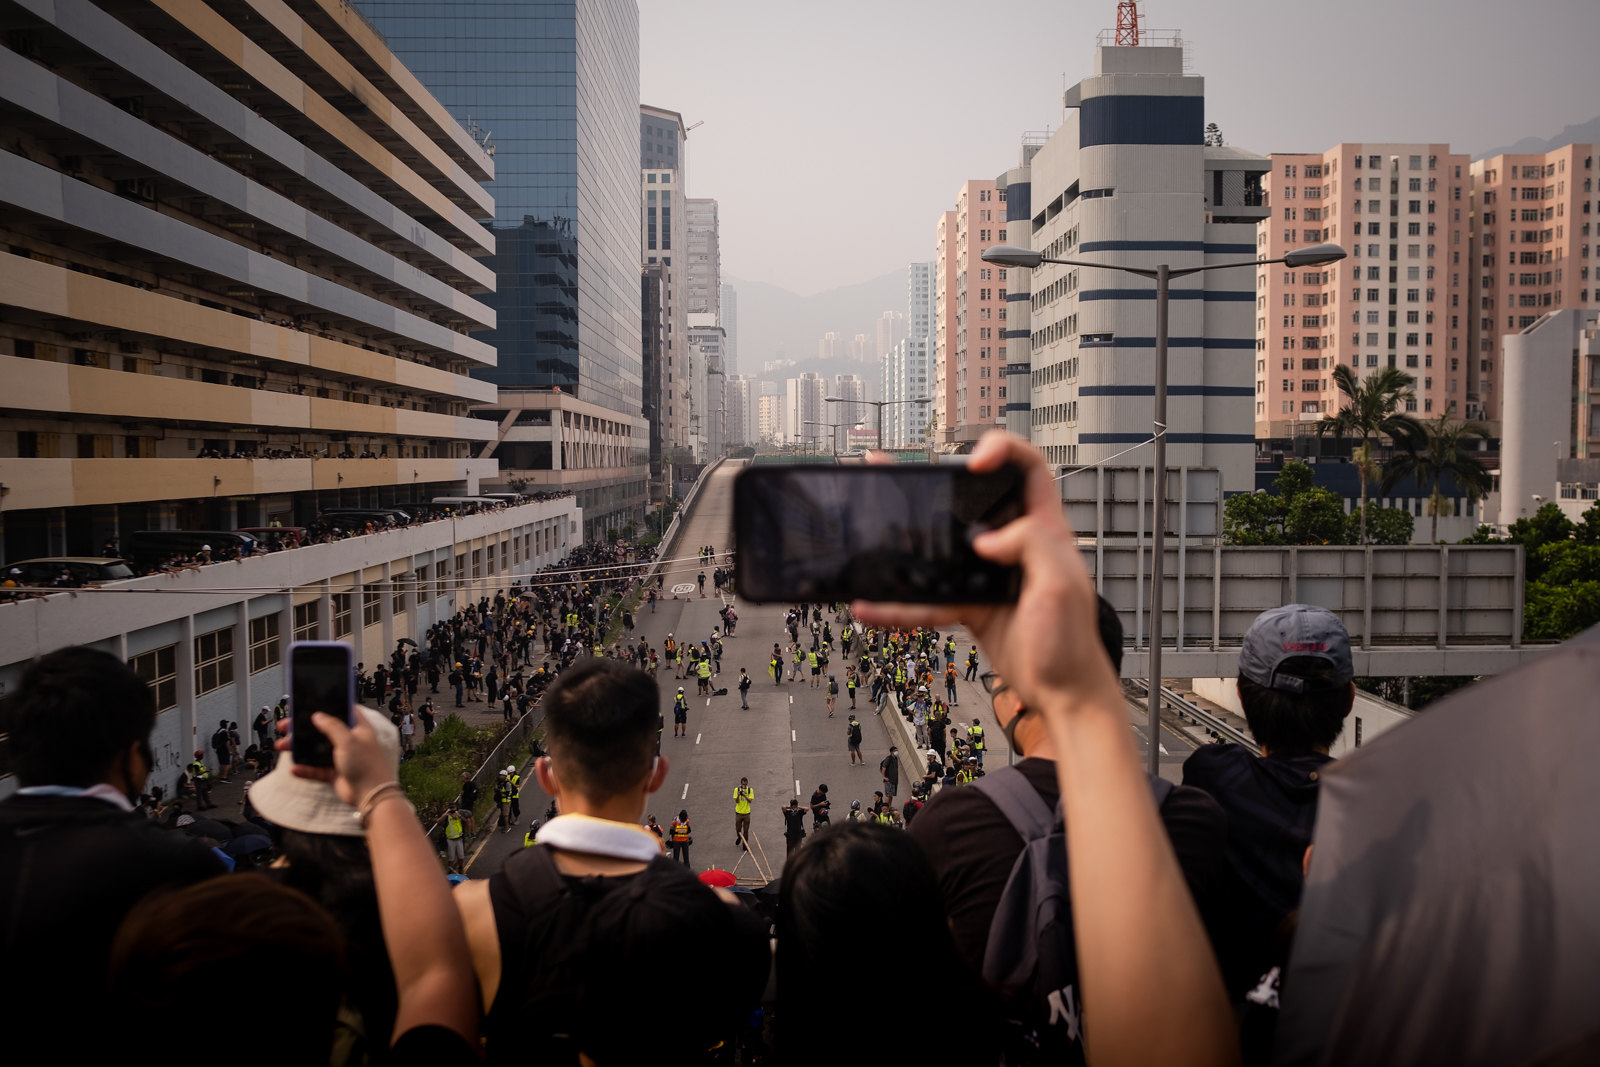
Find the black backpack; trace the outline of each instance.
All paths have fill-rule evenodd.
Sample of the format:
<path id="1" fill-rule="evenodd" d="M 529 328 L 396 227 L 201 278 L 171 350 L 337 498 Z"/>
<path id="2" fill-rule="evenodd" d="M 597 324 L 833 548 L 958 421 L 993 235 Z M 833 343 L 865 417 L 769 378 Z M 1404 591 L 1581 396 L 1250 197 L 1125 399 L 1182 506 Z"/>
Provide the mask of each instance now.
<path id="1" fill-rule="evenodd" d="M 1071 909 L 1065 832 L 1060 805 L 1051 810 L 1019 769 L 1004 767 L 973 783 L 1001 812 L 1025 843 L 1009 874 L 991 924 L 982 963 L 983 979 L 1006 994 L 1006 1063 L 1083 1063 L 1082 1017 Z M 1152 777 L 1149 784 L 1158 811 L 1174 786 L 1163 778 Z"/>
<path id="2" fill-rule="evenodd" d="M 849 741 L 854 744 L 860 744 L 862 740 L 862 733 L 859 723 L 852 723 L 849 727 Z"/>

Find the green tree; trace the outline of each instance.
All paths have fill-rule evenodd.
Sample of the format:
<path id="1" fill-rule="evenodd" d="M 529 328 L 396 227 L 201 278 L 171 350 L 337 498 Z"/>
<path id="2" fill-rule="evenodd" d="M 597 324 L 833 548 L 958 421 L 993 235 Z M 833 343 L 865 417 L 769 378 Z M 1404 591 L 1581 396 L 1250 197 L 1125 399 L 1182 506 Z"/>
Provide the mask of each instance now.
<path id="1" fill-rule="evenodd" d="M 1207 124 L 1204 133 L 1204 144 L 1207 146 L 1213 146 L 1220 147 L 1224 145 L 1223 135 L 1217 123 L 1212 122 Z"/>
<path id="2" fill-rule="evenodd" d="M 1321 487 L 1309 487 L 1286 502 L 1284 527 L 1285 543 L 1300 545 L 1333 545 L 1349 543 L 1346 534 L 1346 517 L 1342 498 L 1334 491 Z"/>
<path id="3" fill-rule="evenodd" d="M 1600 544 L 1600 502 L 1589 508 L 1583 515 L 1575 533 L 1575 538 L 1580 544 L 1591 545 Z"/>
<path id="4" fill-rule="evenodd" d="M 1414 399 L 1412 388 L 1416 379 L 1397 368 L 1383 368 L 1361 381 L 1348 366 L 1340 365 L 1333 370 L 1333 380 L 1346 401 L 1338 412 L 1324 416 L 1316 425 L 1318 437 L 1331 434 L 1336 438 L 1354 437 L 1360 440 L 1356 461 L 1360 484 L 1360 518 L 1357 543 L 1367 543 L 1366 525 L 1368 484 L 1377 481 L 1381 472 L 1380 465 L 1373 455 L 1373 443 L 1381 437 L 1391 438 L 1397 450 L 1415 453 L 1427 437 L 1419 421 L 1403 411 L 1405 403 Z"/>
<path id="5" fill-rule="evenodd" d="M 1581 581 L 1566 585 L 1540 581 L 1529 581 L 1524 608 L 1524 637 L 1535 640 L 1564 640 L 1600 622 L 1600 581 Z"/>
<path id="6" fill-rule="evenodd" d="M 1343 503 L 1336 493 L 1313 485 L 1314 473 L 1304 462 L 1286 462 L 1273 482 L 1272 491 L 1237 495 L 1228 499 L 1224 507 L 1224 533 L 1229 543 L 1241 545 L 1336 544 L 1345 543 Z"/>
<path id="7" fill-rule="evenodd" d="M 1467 446 L 1470 440 L 1488 438 L 1490 431 L 1484 424 L 1473 421 L 1450 422 L 1448 412 L 1424 424 L 1425 441 L 1420 452 L 1399 452 L 1383 469 L 1381 489 L 1386 496 L 1400 481 L 1409 476 L 1414 477 L 1419 486 L 1430 491 L 1426 510 L 1431 518 L 1430 543 L 1437 543 L 1438 516 L 1448 510 L 1449 502 L 1442 489 L 1442 479 L 1447 476 L 1465 491 L 1470 504 L 1474 504 L 1492 489 L 1492 477 Z"/>
<path id="8" fill-rule="evenodd" d="M 1533 516 L 1519 519 L 1508 528 L 1507 541 L 1525 546 L 1528 563 L 1528 580 L 1533 581 L 1541 579 L 1549 557 L 1541 555 L 1538 550 L 1546 545 L 1567 543 L 1572 540 L 1577 530 L 1576 525 L 1572 523 L 1555 503 L 1545 503 Z"/>
<path id="9" fill-rule="evenodd" d="M 1366 506 L 1364 516 L 1355 512 L 1345 516 L 1347 537 L 1345 543 L 1360 543 L 1363 517 L 1365 519 L 1366 543 L 1381 545 L 1403 545 L 1410 544 L 1415 531 L 1413 514 L 1403 508 L 1385 507 L 1369 502 Z"/>

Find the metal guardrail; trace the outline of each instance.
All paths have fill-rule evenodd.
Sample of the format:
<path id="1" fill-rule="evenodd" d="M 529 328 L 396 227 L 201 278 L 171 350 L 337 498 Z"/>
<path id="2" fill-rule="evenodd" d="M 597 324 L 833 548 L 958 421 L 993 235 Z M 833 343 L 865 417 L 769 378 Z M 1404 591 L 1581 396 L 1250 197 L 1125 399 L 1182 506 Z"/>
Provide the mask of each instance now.
<path id="1" fill-rule="evenodd" d="M 703 467 L 675 514 L 657 545 L 656 558 L 643 574 L 646 581 L 655 576 L 663 562 L 671 558 L 671 549 L 679 531 L 681 521 L 691 508 L 707 479 L 713 471 L 720 467 L 726 457 L 722 457 Z"/>
<path id="2" fill-rule="evenodd" d="M 1239 744 L 1254 750 L 1258 745 L 1251 736 L 1184 698 L 1168 687 L 1163 686 L 1161 690 L 1161 704 L 1163 708 L 1172 708 L 1230 743 Z M 1141 699 L 1148 699 L 1148 685 L 1143 679 L 1129 679 L 1124 681 L 1125 689 L 1138 691 Z"/>

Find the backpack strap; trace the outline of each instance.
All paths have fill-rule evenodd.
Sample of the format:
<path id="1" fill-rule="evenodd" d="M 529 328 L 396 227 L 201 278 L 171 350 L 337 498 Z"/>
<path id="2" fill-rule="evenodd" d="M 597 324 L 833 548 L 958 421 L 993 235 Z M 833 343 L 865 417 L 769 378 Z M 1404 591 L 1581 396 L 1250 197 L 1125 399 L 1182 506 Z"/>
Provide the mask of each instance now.
<path id="1" fill-rule="evenodd" d="M 1050 808 L 1017 767 L 1007 766 L 989 773 L 975 783 L 975 788 L 991 801 L 1026 843 L 1062 830 L 1062 822 L 1058 811 Z"/>

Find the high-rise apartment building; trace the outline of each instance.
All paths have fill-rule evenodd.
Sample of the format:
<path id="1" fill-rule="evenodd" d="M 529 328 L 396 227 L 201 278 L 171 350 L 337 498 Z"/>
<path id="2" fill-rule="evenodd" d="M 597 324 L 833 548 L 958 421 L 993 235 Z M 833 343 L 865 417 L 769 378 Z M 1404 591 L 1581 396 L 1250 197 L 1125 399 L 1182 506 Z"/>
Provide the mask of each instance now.
<path id="1" fill-rule="evenodd" d="M 804 372 L 799 377 L 786 380 L 782 411 L 784 443 L 797 446 L 815 445 L 828 439 L 828 429 L 818 424 L 832 421 L 828 412 L 830 405 L 825 403 L 829 381 L 812 372 Z"/>
<path id="2" fill-rule="evenodd" d="M 1503 527 L 1536 514 L 1544 503 L 1556 503 L 1575 520 L 1600 497 L 1594 483 L 1600 479 L 1600 312 L 1592 308 L 1550 308 L 1522 329 L 1502 333 L 1497 356 L 1504 368 L 1501 416 L 1501 446 L 1498 485 L 1487 506 L 1488 521 Z"/>
<path id="3" fill-rule="evenodd" d="M 1025 271 L 1016 271 L 1014 283 L 1007 290 L 1007 323 L 1001 334 L 1005 347 L 1005 378 L 1007 399 L 1004 407 L 1006 428 L 1009 432 L 1025 437 L 1031 436 L 1031 374 L 1032 368 L 1031 323 L 1031 295 Z M 1030 248 L 1032 239 L 1031 183 L 1031 160 L 1049 137 L 1043 134 L 1026 134 L 1023 140 L 1019 164 L 996 179 L 996 186 L 1006 203 L 1005 243 L 1017 247 Z"/>
<path id="4" fill-rule="evenodd" d="M 519 469 L 507 458 L 500 474 L 540 488 L 574 490 L 596 530 L 641 519 L 645 500 L 648 426 L 643 417 L 643 343 L 640 334 L 635 175 L 639 89 L 639 20 L 636 0 L 545 0 L 509 5 L 423 3 L 418 0 L 359 0 L 359 9 L 383 33 L 394 53 L 495 156 L 494 219 L 496 293 L 485 301 L 497 312 L 496 328 L 478 335 L 497 350 L 497 364 L 473 374 L 519 396 L 504 396 L 478 413 L 508 430 L 507 411 L 549 411 L 556 424 L 603 425 L 603 447 L 579 452 L 617 465 Z M 497 438 L 498 447 L 529 443 L 514 434 Z M 357 106 L 341 97 L 338 109 Z"/>
<path id="5" fill-rule="evenodd" d="M 785 397 L 777 394 L 762 393 L 757 400 L 757 432 L 760 445 L 777 445 L 784 442 L 784 407 Z"/>
<path id="6" fill-rule="evenodd" d="M 827 360 L 840 358 L 843 354 L 842 347 L 843 343 L 838 333 L 834 331 L 826 331 L 819 341 L 818 350 L 818 359 Z"/>
<path id="7" fill-rule="evenodd" d="M 1254 485 L 1253 352 L 1255 225 L 1263 217 L 1258 180 L 1269 161 L 1236 149 L 1204 146 L 1204 78 L 1184 73 L 1184 49 L 1146 32 L 1157 43 L 1096 48 L 1095 73 L 1066 91 L 1066 120 L 1029 161 L 1031 248 L 1054 258 L 1098 260 L 1151 270 L 1163 261 L 1174 269 L 1234 261 L 1246 263 L 1241 269 L 1206 271 L 1171 282 L 1167 464 L 1219 468 L 1226 490 L 1250 490 Z M 1119 271 L 1049 264 L 990 283 L 1030 295 L 1031 396 L 1029 413 L 1033 440 L 1058 465 L 1092 464 L 1151 440 L 1155 370 L 1155 293 L 1153 284 Z M 1149 453 L 1126 461 L 1148 462 Z"/>
<path id="8" fill-rule="evenodd" d="M 859 423 L 866 422 L 874 417 L 873 410 L 863 401 L 867 400 L 867 383 L 864 378 L 855 374 L 840 374 L 833 377 L 828 396 L 837 398 L 838 402 L 826 404 L 825 417 L 829 422 L 839 424 L 833 432 L 836 449 L 842 451 L 849 449 L 848 431 Z"/>
<path id="9" fill-rule="evenodd" d="M 725 372 L 723 362 L 724 331 L 716 324 L 713 314 L 689 314 L 683 365 L 689 435 L 687 448 L 694 462 L 705 462 L 722 454 L 725 395 Z"/>
<path id="10" fill-rule="evenodd" d="M 1362 377 L 1393 366 L 1415 377 L 1413 413 L 1467 415 L 1468 235 L 1468 156 L 1451 153 L 1448 145 L 1343 143 L 1318 154 L 1273 154 L 1271 169 L 1261 184 L 1272 215 L 1257 226 L 1257 250 L 1268 259 L 1324 240 L 1341 244 L 1349 255 L 1344 262 L 1298 271 L 1274 264 L 1256 269 L 1255 426 L 1259 438 L 1293 438 L 1342 405 L 1331 371 L 1343 364 Z"/>
<path id="11" fill-rule="evenodd" d="M 729 375 L 736 373 L 738 357 L 738 329 L 737 292 L 734 286 L 724 282 L 721 287 L 721 320 L 725 333 L 726 365 Z"/>
<path id="12" fill-rule="evenodd" d="M 711 314 L 721 325 L 721 297 L 722 291 L 720 257 L 718 202 L 709 198 L 687 198 L 686 203 L 686 227 L 687 257 L 685 273 L 685 308 L 689 314 Z"/>
<path id="13" fill-rule="evenodd" d="M 496 206 L 484 187 L 498 163 L 392 53 L 382 37 L 340 0 L 285 0 L 266 17 L 253 5 L 13 4 L 0 47 L 6 134 L 0 148 L 0 348 L 5 416 L 0 422 L 0 554 L 9 561 L 48 556 L 134 552 L 139 531 L 220 532 L 282 524 L 273 539 L 335 507 L 413 505 L 477 490 L 496 473 L 494 424 L 471 417 L 469 407 L 494 401 L 495 386 L 468 373 L 496 367 L 496 350 L 477 333 L 494 325 L 491 218 Z M 0 607 L 0 691 L 11 692 L 33 661 L 68 644 L 86 644 L 123 658 L 149 686 L 155 714 L 144 756 L 151 784 L 173 792 L 219 719 L 245 721 L 287 691 L 286 650 L 292 640 L 343 640 L 369 664 L 521 575 L 552 565 L 579 543 L 585 515 L 571 496 L 276 551 L 16 600 Z M 138 561 L 148 567 L 201 548 L 181 541 Z M 18 787 L 9 759 L 0 763 L 0 798 Z"/>
<path id="14" fill-rule="evenodd" d="M 760 443 L 759 412 L 761 381 L 749 376 L 729 374 L 727 378 L 726 398 L 727 410 L 725 422 L 728 446 L 735 449 Z"/>
<path id="15" fill-rule="evenodd" d="M 907 267 L 906 312 L 897 321 L 907 332 L 880 360 L 881 399 L 894 402 L 883 408 L 884 447 L 910 447 L 924 444 L 926 429 L 935 408 L 931 403 L 913 404 L 907 402 L 933 396 L 930 331 L 934 265 L 930 262 L 916 262 Z"/>
<path id="16" fill-rule="evenodd" d="M 495 431 L 469 417 L 468 406 L 493 398 L 494 387 L 467 374 L 496 367 L 496 351 L 473 332 L 494 326 L 493 274 L 483 261 L 497 239 L 479 220 L 495 212 L 481 181 L 493 177 L 495 162 L 393 56 L 377 34 L 332 3 L 299 0 L 272 23 L 127 8 L 116 18 L 94 5 L 40 9 L 0 46 L 9 135 L 0 153 L 0 349 L 7 416 L 0 430 L 0 547 L 6 557 L 97 553 L 104 540 L 144 529 L 221 529 L 312 520 L 321 505 L 474 490 L 497 469 L 480 451 Z M 337 80 L 342 108 L 327 108 L 323 95 Z"/>
<path id="17" fill-rule="evenodd" d="M 864 333 L 856 333 L 851 339 L 849 347 L 849 357 L 852 362 L 860 363 L 871 362 L 874 351 L 873 344 L 873 339 Z"/>
<path id="18" fill-rule="evenodd" d="M 1466 352 L 1459 354 L 1465 401 L 1457 410 L 1468 418 L 1500 419 L 1502 374 L 1497 367 L 1502 338 L 1531 326 L 1540 316 L 1556 310 L 1600 307 L 1600 180 L 1596 170 L 1600 144 L 1571 144 L 1547 153 L 1494 156 L 1470 164 L 1470 240 L 1464 277 L 1470 277 L 1471 306 L 1460 314 L 1467 327 Z"/>
<path id="19" fill-rule="evenodd" d="M 639 260 L 645 267 L 660 266 L 664 277 L 666 341 L 660 368 L 661 405 L 658 412 L 662 448 L 684 462 L 692 448 L 690 410 L 693 389 L 686 373 L 686 351 L 688 327 L 686 293 L 687 244 L 685 203 L 678 160 L 682 158 L 684 143 L 683 121 L 677 112 L 646 105 L 640 106 L 641 162 L 638 222 Z"/>
<path id="20" fill-rule="evenodd" d="M 887 310 L 880 315 L 876 325 L 875 349 L 872 358 L 877 361 L 885 358 L 906 335 L 906 320 L 903 312 Z"/>
<path id="21" fill-rule="evenodd" d="M 947 445 L 970 445 L 986 430 L 1002 424 L 1005 396 L 1003 332 L 1006 320 L 1006 269 L 985 264 L 980 257 L 985 249 L 1005 239 L 1005 203 L 993 180 L 972 180 L 962 184 L 954 211 L 942 215 L 936 234 L 936 275 L 939 280 L 938 324 L 935 345 L 936 387 L 943 415 L 939 427 L 940 440 Z"/>

